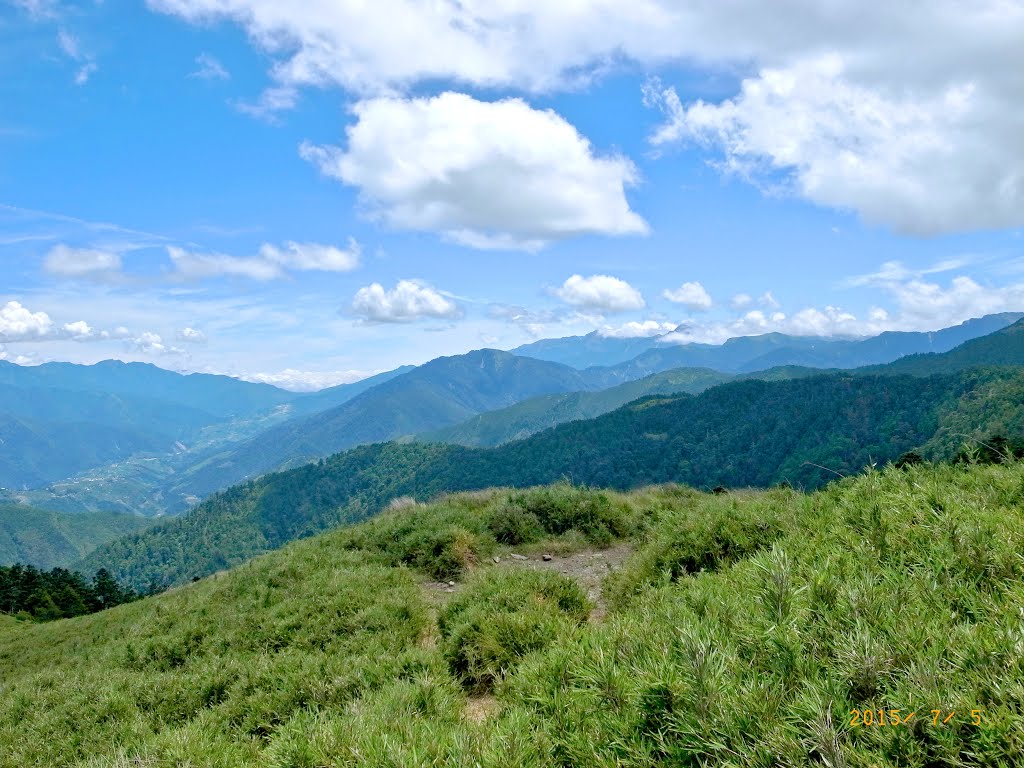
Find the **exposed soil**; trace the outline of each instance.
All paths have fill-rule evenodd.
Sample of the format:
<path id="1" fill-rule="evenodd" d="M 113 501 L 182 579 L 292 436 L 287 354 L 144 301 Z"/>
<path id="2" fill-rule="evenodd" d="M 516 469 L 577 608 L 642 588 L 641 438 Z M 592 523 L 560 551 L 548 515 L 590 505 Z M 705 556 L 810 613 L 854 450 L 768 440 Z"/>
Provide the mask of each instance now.
<path id="1" fill-rule="evenodd" d="M 464 711 L 464 715 L 466 719 L 472 722 L 479 723 L 483 722 L 498 711 L 500 705 L 497 699 L 491 694 L 478 695 L 470 696 Z"/>
<path id="2" fill-rule="evenodd" d="M 511 567 L 525 567 L 540 570 L 552 570 L 563 574 L 577 581 L 595 607 L 591 612 L 590 621 L 600 621 L 606 613 L 606 607 L 602 594 L 602 584 L 605 577 L 619 566 L 633 551 L 633 545 L 629 543 L 621 543 L 610 548 L 601 550 L 589 549 L 566 555 L 550 555 L 551 560 L 544 560 L 542 555 L 531 555 L 528 560 L 511 559 L 502 559 L 501 565 L 507 565 Z"/>
<path id="3" fill-rule="evenodd" d="M 620 566 L 635 548 L 629 543 L 621 543 L 606 549 L 586 549 L 569 554 L 554 554 L 534 553 L 527 555 L 500 554 L 498 563 L 488 562 L 489 567 L 504 568 L 527 568 L 559 572 L 577 581 L 595 607 L 590 614 L 590 621 L 597 622 L 603 620 L 607 609 L 602 593 L 602 584 L 605 577 Z M 492 694 L 469 696 L 464 713 L 466 719 L 475 723 L 482 723 L 499 711 L 501 705 Z M 430 581 L 423 583 L 424 592 L 430 602 L 432 611 L 436 611 L 464 586 L 461 581 Z M 432 620 L 420 643 L 427 648 L 435 648 L 438 640 L 436 623 Z"/>
<path id="4" fill-rule="evenodd" d="M 592 621 L 600 621 L 606 613 L 606 607 L 602 595 L 602 584 L 605 577 L 619 566 L 634 550 L 632 543 L 621 543 L 606 549 L 586 549 L 570 554 L 551 554 L 548 561 L 543 553 L 533 553 L 527 556 L 502 555 L 498 564 L 491 567 L 508 568 L 528 568 L 559 572 L 577 581 L 595 607 L 590 616 Z M 441 604 L 447 600 L 449 595 L 457 593 L 462 587 L 461 581 L 429 581 L 423 586 L 435 605 Z"/>

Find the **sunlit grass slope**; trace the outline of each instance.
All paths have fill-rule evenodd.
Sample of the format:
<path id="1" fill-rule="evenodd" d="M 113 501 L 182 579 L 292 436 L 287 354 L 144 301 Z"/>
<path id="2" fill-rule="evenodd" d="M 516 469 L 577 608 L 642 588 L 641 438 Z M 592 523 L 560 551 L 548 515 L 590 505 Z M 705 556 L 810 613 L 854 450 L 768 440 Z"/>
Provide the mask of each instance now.
<path id="1" fill-rule="evenodd" d="M 296 543 L 213 578 L 97 615 L 39 625 L 0 621 L 0 766 L 775 766 L 1011 766 L 1024 754 L 1024 464 L 1004 466 L 924 466 L 868 472 L 808 495 L 786 490 L 708 495 L 670 486 L 613 495 L 561 486 L 530 491 L 489 491 L 444 498 L 431 505 L 400 504 L 373 521 Z M 606 580 L 601 612 L 560 569 L 535 571 L 508 557 L 509 548 L 535 553 L 596 549 L 626 539 L 636 546 L 632 556 Z M 851 726 L 851 710 L 885 710 L 886 725 Z M 450 595 L 436 579 L 458 582 Z"/>

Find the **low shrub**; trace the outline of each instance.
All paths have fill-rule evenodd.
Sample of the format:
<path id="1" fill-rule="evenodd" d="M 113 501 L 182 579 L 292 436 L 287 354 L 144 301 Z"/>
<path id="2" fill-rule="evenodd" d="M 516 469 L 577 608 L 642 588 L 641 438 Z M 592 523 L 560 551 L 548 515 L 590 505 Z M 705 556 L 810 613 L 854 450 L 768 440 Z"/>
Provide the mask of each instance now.
<path id="1" fill-rule="evenodd" d="M 783 532 L 779 516 L 770 506 L 747 504 L 719 497 L 697 509 L 684 509 L 666 519 L 655 531 L 648 543 L 635 554 L 622 570 L 610 576 L 606 582 L 606 592 L 613 605 L 620 608 L 633 596 L 652 584 L 677 581 L 682 577 L 704 571 L 714 571 L 770 546 Z"/>
<path id="2" fill-rule="evenodd" d="M 564 576 L 546 571 L 520 570 L 493 570 L 470 582 L 463 593 L 451 602 L 439 615 L 438 624 L 442 639 L 442 652 L 452 672 L 471 690 L 482 691 L 490 688 L 512 670 L 524 655 L 545 647 L 569 627 L 583 623 L 589 612 L 589 602 L 578 585 Z"/>

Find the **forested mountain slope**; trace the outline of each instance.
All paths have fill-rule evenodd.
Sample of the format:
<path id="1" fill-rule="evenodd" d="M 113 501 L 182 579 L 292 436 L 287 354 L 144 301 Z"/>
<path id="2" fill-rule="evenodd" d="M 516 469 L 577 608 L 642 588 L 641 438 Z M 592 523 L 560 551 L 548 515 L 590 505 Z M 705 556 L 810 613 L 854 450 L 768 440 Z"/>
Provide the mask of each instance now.
<path id="1" fill-rule="evenodd" d="M 152 523 L 145 518 L 121 514 L 105 513 L 65 514 L 18 505 L 0 504 L 0 566 L 20 563 L 32 565 L 42 569 L 70 566 L 100 545 L 127 534 L 140 531 Z"/>
<path id="2" fill-rule="evenodd" d="M 563 365 L 525 358 L 494 350 L 480 350 L 463 355 L 439 358 L 367 390 L 339 407 L 274 427 L 243 444 L 191 471 L 187 479 L 189 493 L 204 495 L 246 478 L 285 465 L 295 465 L 362 444 L 383 441 L 449 426 L 476 414 L 504 407 L 536 395 L 602 388 L 610 383 L 607 373 L 582 372 Z"/>
<path id="3" fill-rule="evenodd" d="M 595 392 L 573 392 L 532 398 L 506 408 L 485 412 L 455 426 L 419 435 L 417 439 L 427 442 L 441 442 L 476 447 L 490 447 L 526 437 L 565 422 L 596 417 L 641 397 L 659 394 L 685 393 L 695 394 L 730 380 L 731 376 L 707 369 L 684 369 L 668 371 Z"/>
<path id="4" fill-rule="evenodd" d="M 985 435 L 996 413 L 1000 428 L 1024 432 L 1024 400 L 1015 396 L 1024 386 L 1024 371 L 994 370 L 924 378 L 831 374 L 777 382 L 747 381 L 724 384 L 695 397 L 686 395 L 643 399 L 593 420 L 573 422 L 491 450 L 432 444 L 380 444 L 363 447 L 297 469 L 267 476 L 212 497 L 184 517 L 101 547 L 82 563 L 89 573 L 105 566 L 119 579 L 144 588 L 152 581 L 177 583 L 224 568 L 287 541 L 377 513 L 394 498 L 407 495 L 425 500 L 440 492 L 500 486 L 528 486 L 568 479 L 575 483 L 625 489 L 652 483 L 677 482 L 698 486 L 768 486 L 785 481 L 798 487 L 815 488 L 840 474 L 856 473 L 870 463 L 883 464 L 912 449 L 933 447 L 937 458 L 951 453 L 966 437 L 950 438 L 951 433 Z M 976 408 L 978 401 L 1000 407 Z"/>

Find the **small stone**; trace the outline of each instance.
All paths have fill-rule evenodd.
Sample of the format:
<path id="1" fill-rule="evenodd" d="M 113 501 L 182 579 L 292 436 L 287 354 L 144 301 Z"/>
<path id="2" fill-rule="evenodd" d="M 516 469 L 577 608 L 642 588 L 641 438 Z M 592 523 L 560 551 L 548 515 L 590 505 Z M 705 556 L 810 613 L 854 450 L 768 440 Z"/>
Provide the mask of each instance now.
<path id="1" fill-rule="evenodd" d="M 498 556 L 494 556 L 492 559 L 495 564 L 500 563 L 500 557 Z"/>
<path id="2" fill-rule="evenodd" d="M 518 560 L 526 560 L 529 559 L 525 556 L 518 554 L 511 554 L 511 558 Z"/>
<path id="3" fill-rule="evenodd" d="M 447 593 L 454 593 L 455 590 L 451 588 L 449 588 L 444 591 Z"/>
<path id="4" fill-rule="evenodd" d="M 453 581 L 449 581 L 448 584 L 448 586 L 452 587 L 456 586 L 456 583 Z"/>
<path id="5" fill-rule="evenodd" d="M 543 554 L 542 559 L 545 561 L 550 561 L 553 559 L 551 555 L 547 554 Z"/>

